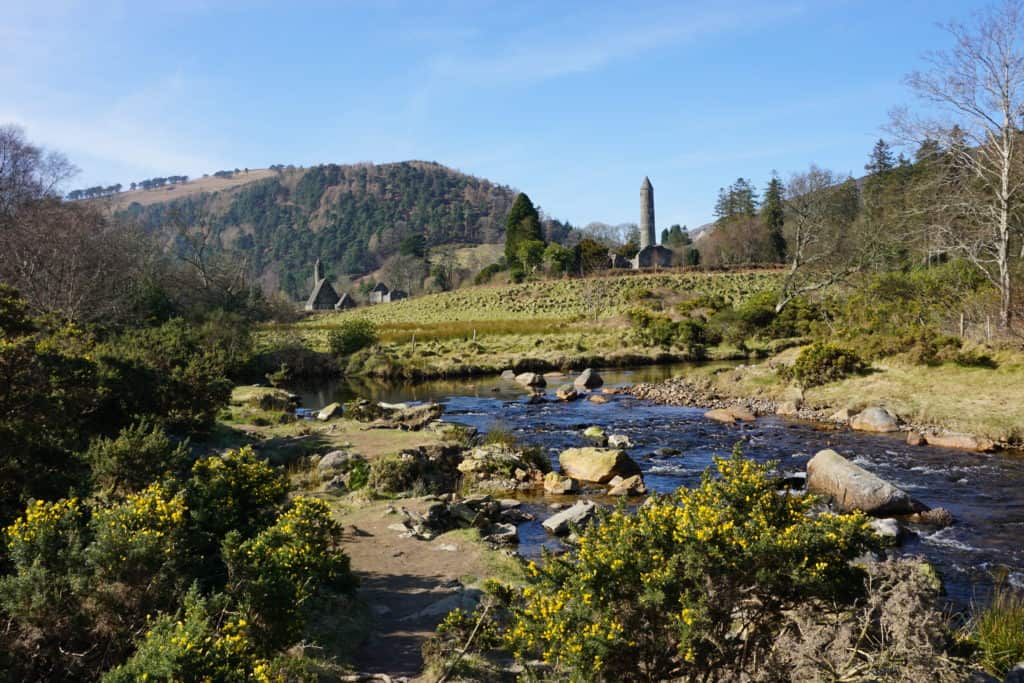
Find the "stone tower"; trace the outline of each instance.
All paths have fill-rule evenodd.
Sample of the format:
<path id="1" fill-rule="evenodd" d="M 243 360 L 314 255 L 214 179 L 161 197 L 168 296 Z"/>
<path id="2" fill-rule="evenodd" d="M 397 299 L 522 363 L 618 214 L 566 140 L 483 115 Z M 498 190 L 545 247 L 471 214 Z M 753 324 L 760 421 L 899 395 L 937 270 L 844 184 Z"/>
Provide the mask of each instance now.
<path id="1" fill-rule="evenodd" d="M 656 245 L 655 232 L 655 220 L 653 190 L 650 180 L 645 176 L 640 192 L 641 207 L 640 222 L 640 249 Z"/>

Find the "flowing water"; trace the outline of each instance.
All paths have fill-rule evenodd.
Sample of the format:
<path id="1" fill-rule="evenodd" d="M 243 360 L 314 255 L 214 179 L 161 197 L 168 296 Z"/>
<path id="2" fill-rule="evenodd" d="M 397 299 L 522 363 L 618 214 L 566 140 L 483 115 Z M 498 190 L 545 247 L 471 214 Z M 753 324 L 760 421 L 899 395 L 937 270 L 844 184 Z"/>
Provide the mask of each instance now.
<path id="1" fill-rule="evenodd" d="M 991 584 L 993 573 L 1007 570 L 1009 581 L 1024 587 L 1024 458 L 1017 454 L 979 454 L 928 447 L 909 447 L 901 437 L 827 430 L 818 425 L 770 417 L 733 427 L 704 418 L 702 409 L 657 405 L 627 396 L 609 396 L 609 404 L 596 404 L 586 401 L 527 404 L 528 393 L 516 384 L 493 377 L 468 380 L 430 382 L 416 385 L 356 384 L 335 380 L 295 388 L 306 407 L 319 407 L 332 401 L 363 397 L 378 401 L 439 401 L 445 405 L 445 418 L 486 431 L 497 425 L 516 434 L 523 443 L 545 447 L 555 467 L 560 450 L 586 444 L 581 431 L 591 425 L 600 425 L 607 434 L 626 434 L 635 445 L 629 453 L 642 469 L 648 488 L 661 493 L 696 484 L 715 455 L 727 455 L 737 441 L 742 441 L 744 454 L 759 461 L 778 460 L 780 471 L 802 471 L 810 457 L 823 448 L 832 448 L 932 507 L 947 507 L 958 521 L 953 526 L 940 530 L 914 526 L 915 535 L 903 545 L 901 552 L 924 555 L 937 566 L 945 581 L 950 600 L 964 605 Z M 554 548 L 559 543 L 545 534 L 539 523 L 549 512 L 543 497 L 524 500 L 538 521 L 520 525 L 521 554 L 534 557 L 544 544 Z M 686 366 L 663 366 L 631 371 L 602 371 L 606 386 L 658 380 L 686 372 Z M 655 452 L 663 447 L 677 449 L 681 454 L 662 458 Z"/>

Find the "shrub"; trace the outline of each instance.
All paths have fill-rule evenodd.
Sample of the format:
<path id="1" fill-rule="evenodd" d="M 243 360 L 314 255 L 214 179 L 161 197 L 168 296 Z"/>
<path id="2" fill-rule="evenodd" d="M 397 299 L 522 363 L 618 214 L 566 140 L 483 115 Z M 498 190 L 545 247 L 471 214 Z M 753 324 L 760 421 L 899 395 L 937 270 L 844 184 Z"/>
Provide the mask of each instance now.
<path id="1" fill-rule="evenodd" d="M 186 504 L 190 512 L 189 521 L 190 545 L 200 565 L 195 572 L 205 580 L 215 583 L 224 576 L 220 553 L 221 540 L 230 532 L 235 531 L 244 539 L 250 538 L 274 522 L 285 501 L 288 489 L 287 479 L 277 470 L 264 461 L 257 458 L 250 446 L 239 450 L 198 460 L 193 466 L 191 476 L 185 485 Z"/>
<path id="2" fill-rule="evenodd" d="M 627 313 L 632 323 L 632 333 L 636 342 L 645 346 L 659 346 L 663 348 L 670 348 L 675 344 L 678 332 L 675 323 L 667 316 L 653 313 L 645 308 L 634 308 Z"/>
<path id="3" fill-rule="evenodd" d="M 207 341 L 202 330 L 180 319 L 174 319 L 158 327 L 130 331 L 101 348 L 102 393 L 111 397 L 105 417 L 115 424 L 123 421 L 125 416 L 150 415 L 169 428 L 189 432 L 205 431 L 212 427 L 220 409 L 227 405 L 233 384 L 227 377 L 235 358 L 235 352 L 225 346 L 225 340 L 215 337 Z"/>
<path id="4" fill-rule="evenodd" d="M 488 283 L 497 274 L 505 270 L 505 267 L 499 263 L 495 263 L 487 266 L 480 270 L 474 278 L 474 284 L 479 285 Z"/>
<path id="5" fill-rule="evenodd" d="M 94 606 L 97 630 L 111 635 L 111 647 L 123 651 L 133 633 L 144 624 L 148 614 L 175 609 L 187 583 L 186 511 L 183 493 L 174 494 L 159 484 L 154 484 L 139 493 L 129 495 L 123 503 L 96 511 L 91 522 L 94 539 L 85 552 L 96 585 L 90 599 Z"/>
<path id="6" fill-rule="evenodd" d="M 331 330 L 328 336 L 328 342 L 331 352 L 339 356 L 347 356 L 377 343 L 378 337 L 376 326 L 368 320 L 359 318 L 343 320 L 336 329 Z"/>
<path id="7" fill-rule="evenodd" d="M 1024 660 L 1024 593 L 1013 589 L 1000 582 L 994 588 L 990 603 L 975 616 L 968 628 L 968 638 L 977 647 L 979 663 L 991 674 L 1002 677 L 1018 662 Z"/>
<path id="8" fill-rule="evenodd" d="M 849 563 L 873 544 L 863 514 L 808 516 L 813 499 L 777 495 L 767 467 L 744 459 L 737 448 L 731 458 L 716 458 L 717 477 L 706 471 L 699 487 L 646 503 L 633 514 L 620 507 L 595 526 L 582 531 L 577 551 L 560 557 L 547 554 L 541 567 L 531 563 L 529 585 L 511 597 L 504 641 L 519 660 L 541 659 L 572 680 L 609 680 L 622 681 L 723 679 L 756 669 L 770 649 L 788 610 L 811 599 L 849 599 L 851 588 L 861 585 L 861 571 Z"/>
<path id="9" fill-rule="evenodd" d="M 94 488 L 108 495 L 118 496 L 140 490 L 163 474 L 180 470 L 189 460 L 187 443 L 172 444 L 163 429 L 144 419 L 140 424 L 123 429 L 116 439 L 100 438 L 93 441 L 84 456 L 91 469 Z"/>
<path id="10" fill-rule="evenodd" d="M 395 494 L 411 490 L 420 474 L 419 460 L 407 454 L 400 454 L 387 456 L 373 460 L 370 466 L 369 482 L 374 491 L 386 494 Z"/>
<path id="11" fill-rule="evenodd" d="M 227 602 L 221 594 L 206 599 L 193 589 L 187 595 L 180 615 L 163 614 L 156 617 L 146 631 L 137 650 L 129 660 L 104 674 L 102 683 L 133 683 L 137 681 L 188 681 L 213 680 L 225 683 L 238 683 L 283 681 L 266 658 L 261 657 L 249 634 L 250 625 L 243 617 L 226 614 Z"/>
<path id="12" fill-rule="evenodd" d="M 340 550 L 341 526 L 331 518 L 329 506 L 321 500 L 299 497 L 294 500 L 291 506 L 274 524 L 246 542 L 234 531 L 224 541 L 224 554 L 229 573 L 228 593 L 243 606 L 241 611 L 251 625 L 250 636 L 267 651 L 277 650 L 294 642 L 301 634 L 304 622 L 302 609 L 309 599 L 325 588 L 351 593 L 355 586 L 355 580 L 349 569 L 349 558 Z"/>
<path id="13" fill-rule="evenodd" d="M 706 354 L 705 347 L 709 340 L 706 326 L 703 322 L 693 319 L 688 319 L 677 323 L 677 343 L 685 347 L 688 353 L 693 359 L 698 360 L 704 358 Z"/>
<path id="14" fill-rule="evenodd" d="M 51 650 L 42 656 L 58 656 L 56 643 L 82 642 L 86 622 L 80 599 L 88 578 L 84 569 L 84 548 L 87 541 L 86 526 L 86 511 L 75 497 L 50 503 L 38 500 L 29 504 L 22 515 L 5 529 L 6 555 L 11 568 L 9 574 L 0 578 L 0 605 L 5 613 L 22 624 L 39 630 L 45 637 L 40 644 L 43 650 Z"/>
<path id="15" fill-rule="evenodd" d="M 856 373 L 863 372 L 866 366 L 859 356 L 851 350 L 825 342 L 816 342 L 802 349 L 792 367 L 780 371 L 786 378 L 794 380 L 803 388 L 808 388 L 839 380 Z"/>

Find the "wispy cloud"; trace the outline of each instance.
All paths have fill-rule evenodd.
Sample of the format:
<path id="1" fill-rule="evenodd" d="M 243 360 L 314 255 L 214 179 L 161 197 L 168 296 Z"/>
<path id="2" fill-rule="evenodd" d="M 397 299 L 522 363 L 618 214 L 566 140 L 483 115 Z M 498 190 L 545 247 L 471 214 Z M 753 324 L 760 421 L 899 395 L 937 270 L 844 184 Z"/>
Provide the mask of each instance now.
<path id="1" fill-rule="evenodd" d="M 803 4 L 790 2 L 782 5 L 770 3 L 740 4 L 732 2 L 715 4 L 700 8 L 677 9 L 673 7 L 657 12 L 639 8 L 628 13 L 600 14 L 576 17 L 572 25 L 553 30 L 532 29 L 512 35 L 503 43 L 480 46 L 475 49 L 440 54 L 430 61 L 429 70 L 433 77 L 442 80 L 454 80 L 474 85 L 527 84 L 591 71 L 666 45 L 685 43 L 707 36 L 758 25 L 769 18 L 778 20 L 805 10 Z"/>

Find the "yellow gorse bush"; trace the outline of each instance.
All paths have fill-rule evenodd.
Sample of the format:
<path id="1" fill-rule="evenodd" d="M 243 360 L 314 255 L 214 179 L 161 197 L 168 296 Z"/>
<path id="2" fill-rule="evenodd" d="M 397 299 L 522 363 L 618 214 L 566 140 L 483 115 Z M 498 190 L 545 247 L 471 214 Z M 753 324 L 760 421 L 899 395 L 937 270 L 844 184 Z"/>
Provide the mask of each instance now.
<path id="1" fill-rule="evenodd" d="M 738 671 L 751 664 L 768 645 L 785 608 L 816 596 L 831 596 L 857 583 L 849 561 L 863 552 L 870 540 L 863 515 L 809 514 L 814 500 L 777 491 L 767 466 L 747 460 L 737 450 L 732 457 L 715 459 L 716 477 L 707 471 L 698 487 L 653 500 L 632 514 L 621 507 L 581 534 L 576 552 L 529 566 L 530 584 L 511 599 L 511 615 L 504 642 L 522 661 L 539 658 L 578 680 L 653 680 L 698 677 L 707 671 L 731 667 Z"/>
<path id="2" fill-rule="evenodd" d="M 56 534 L 61 523 L 68 518 L 77 518 L 83 513 L 78 498 L 69 498 L 50 503 L 42 500 L 36 500 L 30 503 L 26 509 L 25 513 L 12 524 L 5 529 L 9 544 L 32 544 L 41 539 Z"/>

